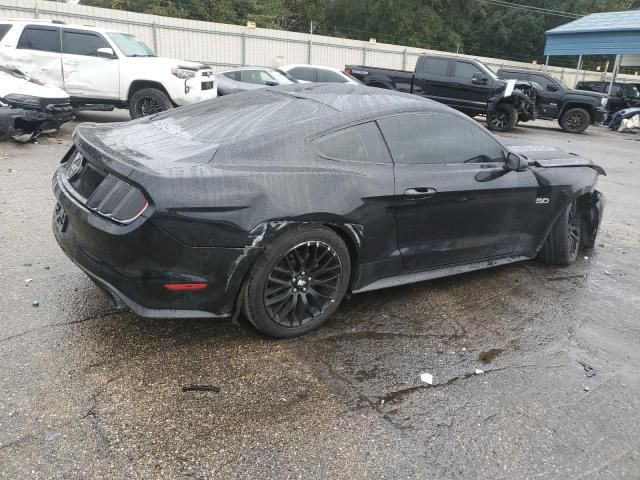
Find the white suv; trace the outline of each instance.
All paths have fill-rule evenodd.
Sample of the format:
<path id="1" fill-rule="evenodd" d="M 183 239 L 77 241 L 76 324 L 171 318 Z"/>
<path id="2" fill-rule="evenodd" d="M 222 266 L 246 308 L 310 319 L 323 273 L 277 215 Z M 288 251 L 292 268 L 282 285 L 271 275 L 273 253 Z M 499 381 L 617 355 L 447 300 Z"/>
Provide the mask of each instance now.
<path id="1" fill-rule="evenodd" d="M 172 108 L 216 97 L 217 92 L 216 80 L 212 70 L 207 66 L 193 62 L 157 57 L 150 48 L 132 34 L 85 26 L 67 25 L 58 21 L 22 20 L 0 20 L 0 65 L 16 68 L 29 75 L 64 89 L 70 95 L 73 106 L 94 105 L 111 105 L 121 107 L 128 107 L 132 118 L 136 118 Z"/>

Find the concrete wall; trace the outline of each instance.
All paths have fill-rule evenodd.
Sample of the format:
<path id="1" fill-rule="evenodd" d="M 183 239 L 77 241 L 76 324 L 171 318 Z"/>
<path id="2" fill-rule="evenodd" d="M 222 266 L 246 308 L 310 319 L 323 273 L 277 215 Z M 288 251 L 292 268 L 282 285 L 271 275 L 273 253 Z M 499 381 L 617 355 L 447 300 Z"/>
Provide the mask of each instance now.
<path id="1" fill-rule="evenodd" d="M 237 65 L 252 65 L 275 66 L 292 63 L 312 63 L 342 68 L 346 64 L 363 64 L 386 68 L 413 69 L 420 53 L 444 53 L 436 51 L 380 43 L 376 44 L 361 41 L 276 30 L 265 29 L 181 19 L 39 0 L 0 0 L 0 18 L 57 19 L 70 24 L 90 25 L 133 33 L 154 49 L 158 55 L 202 62 L 214 66 L 218 70 Z M 603 75 L 599 72 L 588 72 L 549 66 L 547 71 L 572 87 L 577 80 L 599 80 Z M 542 69 L 542 65 L 474 56 L 495 69 L 505 66 L 512 67 Z M 640 76 L 622 75 L 620 77 L 640 81 Z"/>

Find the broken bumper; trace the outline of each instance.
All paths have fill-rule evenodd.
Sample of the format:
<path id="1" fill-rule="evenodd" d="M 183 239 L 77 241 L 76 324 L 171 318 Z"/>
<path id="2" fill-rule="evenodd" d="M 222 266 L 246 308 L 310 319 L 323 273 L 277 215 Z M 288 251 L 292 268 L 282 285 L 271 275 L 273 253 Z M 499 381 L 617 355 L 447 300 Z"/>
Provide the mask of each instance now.
<path id="1" fill-rule="evenodd" d="M 69 106 L 57 106 L 53 107 L 48 111 L 42 111 L 8 107 L 0 108 L 0 140 L 11 138 L 18 135 L 49 131 L 58 129 L 65 123 L 73 118 L 73 110 L 70 104 Z"/>
<path id="2" fill-rule="evenodd" d="M 233 313 L 238 293 L 250 264 L 258 253 L 257 249 L 202 247 L 189 247 L 153 223 L 150 219 L 141 217 L 128 225 L 118 224 L 87 209 L 68 193 L 59 178 L 60 169 L 53 178 L 53 189 L 58 202 L 53 217 L 53 229 L 56 240 L 66 255 L 103 289 L 113 300 L 116 307 L 127 309 L 143 317 L 162 318 L 212 318 L 229 317 Z M 165 285 L 177 283 L 206 284 L 206 289 L 195 291 L 171 291 Z"/>
<path id="3" fill-rule="evenodd" d="M 592 124 L 597 126 L 602 125 L 607 115 L 607 111 L 606 108 L 596 108 L 594 111 L 594 117 L 592 121 Z"/>

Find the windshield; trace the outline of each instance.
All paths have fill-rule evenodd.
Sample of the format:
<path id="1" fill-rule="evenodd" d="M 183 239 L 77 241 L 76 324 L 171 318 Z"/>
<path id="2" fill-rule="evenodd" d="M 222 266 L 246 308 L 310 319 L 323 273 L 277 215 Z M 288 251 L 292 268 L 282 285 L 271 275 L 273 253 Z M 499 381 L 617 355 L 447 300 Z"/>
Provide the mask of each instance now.
<path id="1" fill-rule="evenodd" d="M 640 97 L 640 91 L 636 86 L 632 85 L 627 85 L 626 88 L 627 92 L 627 96 L 631 98 L 636 98 Z"/>
<path id="2" fill-rule="evenodd" d="M 498 80 L 499 79 L 498 75 L 494 72 L 492 68 L 485 64 L 480 64 L 485 67 L 486 71 L 485 73 L 488 73 L 490 77 L 494 80 Z"/>
<path id="3" fill-rule="evenodd" d="M 299 82 L 290 75 L 282 70 L 277 69 L 268 72 L 280 85 L 285 85 L 297 83 Z"/>
<path id="4" fill-rule="evenodd" d="M 143 42 L 132 34 L 120 33 L 108 33 L 108 35 L 114 42 L 124 55 L 128 57 L 154 57 L 156 56 L 152 50 Z"/>

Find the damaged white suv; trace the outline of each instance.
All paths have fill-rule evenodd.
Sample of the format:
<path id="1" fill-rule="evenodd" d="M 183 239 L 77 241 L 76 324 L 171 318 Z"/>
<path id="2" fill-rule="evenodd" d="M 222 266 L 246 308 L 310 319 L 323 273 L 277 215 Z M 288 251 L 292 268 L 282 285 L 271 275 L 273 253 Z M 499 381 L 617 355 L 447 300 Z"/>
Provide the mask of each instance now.
<path id="1" fill-rule="evenodd" d="M 15 68 L 65 90 L 69 95 L 74 106 L 104 105 L 129 108 L 132 119 L 151 114 L 177 106 L 190 104 L 217 96 L 216 80 L 212 70 L 203 64 L 173 59 L 157 57 L 149 47 L 132 34 L 105 29 L 65 24 L 57 21 L 25 20 L 0 20 L 0 64 Z"/>

